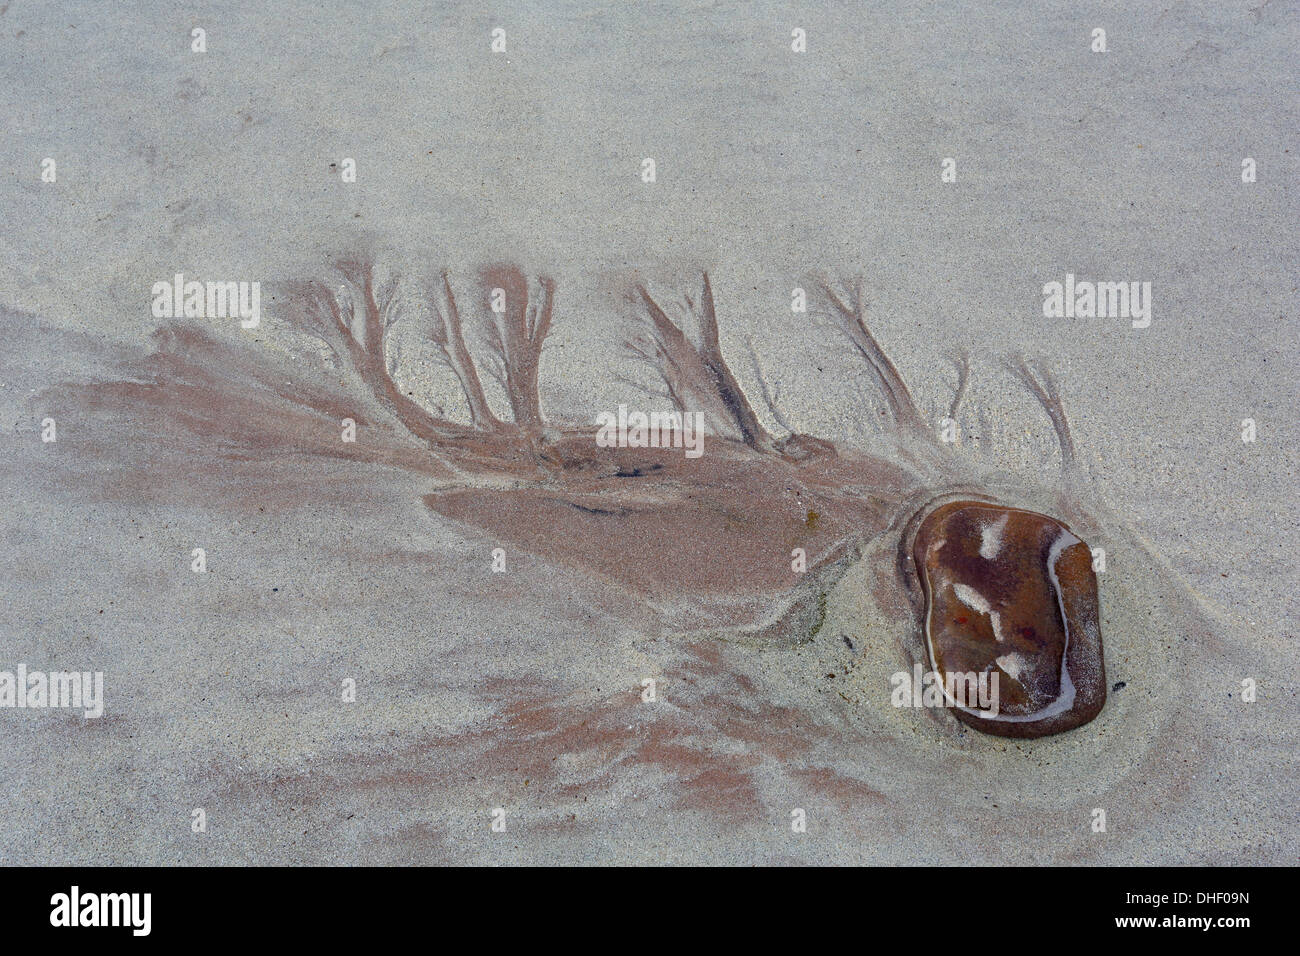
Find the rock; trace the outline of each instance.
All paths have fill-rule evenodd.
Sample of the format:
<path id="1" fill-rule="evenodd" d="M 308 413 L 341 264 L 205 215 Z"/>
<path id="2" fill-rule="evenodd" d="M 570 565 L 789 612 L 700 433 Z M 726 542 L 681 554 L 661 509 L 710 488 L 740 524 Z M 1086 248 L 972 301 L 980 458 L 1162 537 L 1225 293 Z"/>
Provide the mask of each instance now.
<path id="1" fill-rule="evenodd" d="M 962 500 L 939 506 L 920 523 L 912 552 L 925 593 L 925 640 L 929 665 L 943 683 L 945 701 L 959 719 L 981 731 L 1007 737 L 1036 737 L 1062 732 L 1089 722 L 1101 711 L 1106 695 L 1097 583 L 1089 547 L 1060 522 L 1044 515 L 989 503 Z M 976 691 L 978 676 L 984 675 L 984 694 Z"/>

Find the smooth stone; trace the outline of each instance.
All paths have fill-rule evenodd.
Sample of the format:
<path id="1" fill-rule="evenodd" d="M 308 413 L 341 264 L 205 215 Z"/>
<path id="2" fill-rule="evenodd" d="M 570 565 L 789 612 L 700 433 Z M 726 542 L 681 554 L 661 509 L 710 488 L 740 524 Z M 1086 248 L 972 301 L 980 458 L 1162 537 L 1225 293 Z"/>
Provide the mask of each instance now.
<path id="1" fill-rule="evenodd" d="M 920 523 L 912 552 L 926 595 L 925 638 L 930 668 L 950 687 L 951 674 L 986 674 L 986 689 L 997 687 L 996 717 L 990 700 L 967 694 L 950 708 L 958 719 L 984 732 L 1006 737 L 1031 738 L 1062 732 L 1092 721 L 1105 704 L 1106 690 L 1097 583 L 1090 548 L 1062 523 L 1043 514 L 976 501 L 958 501 L 939 506 Z"/>

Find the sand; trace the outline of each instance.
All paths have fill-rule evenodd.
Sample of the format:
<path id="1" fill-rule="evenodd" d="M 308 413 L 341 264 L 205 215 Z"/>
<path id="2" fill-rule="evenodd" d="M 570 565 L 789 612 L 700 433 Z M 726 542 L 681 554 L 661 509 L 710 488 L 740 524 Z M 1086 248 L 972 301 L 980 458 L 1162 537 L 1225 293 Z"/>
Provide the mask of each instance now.
<path id="1" fill-rule="evenodd" d="M 48 8 L 15 0 L 0 11 L 0 107 L 9 119 L 0 178 L 0 409 L 5 427 L 0 667 L 104 672 L 105 716 L 0 708 L 0 766 L 10 783 L 0 818 L 0 861 L 11 863 L 1294 863 L 1297 855 L 1297 426 L 1295 5 L 1281 2 L 1080 9 L 1074 4 L 791 8 L 785 4 L 444 6 L 304 4 Z M 269 292 L 259 330 L 218 319 L 197 324 L 295 372 L 309 362 L 275 284 L 326 274 L 327 256 L 367 247 L 402 277 L 508 259 L 557 280 L 554 327 L 541 358 L 539 394 L 547 421 L 589 423 L 655 380 L 623 355 L 631 272 L 671 295 L 711 273 L 724 355 L 767 429 L 786 434 L 762 395 L 750 348 L 788 426 L 885 463 L 908 459 L 871 371 L 833 329 L 789 308 L 808 271 L 862 276 L 871 327 L 932 424 L 948 413 L 963 348 L 973 365 L 945 478 L 887 481 L 850 563 L 824 596 L 820 628 L 761 640 L 727 632 L 685 586 L 676 606 L 545 545 L 507 548 L 507 572 L 490 570 L 499 537 L 425 505 L 442 482 L 417 442 L 382 427 L 384 455 L 321 456 L 289 412 L 251 412 L 249 446 L 196 430 L 188 418 L 85 387 L 140 380 L 155 328 L 149 290 L 174 274 L 262 281 Z M 1020 352 L 1048 359 L 1068 409 L 1082 477 L 1068 494 L 1074 529 L 1109 557 L 1100 588 L 1110 700 L 1095 721 L 1067 734 L 1024 742 L 985 736 L 938 712 L 891 707 L 889 675 L 911 667 L 919 629 L 895 565 L 907 507 L 960 483 L 1058 515 L 1065 491 L 1051 422 L 1001 362 Z M 1043 317 L 1042 286 L 1067 277 L 1153 283 L 1152 321 Z M 458 387 L 408 322 L 395 332 L 399 385 L 424 405 L 464 419 Z M 215 387 L 238 393 L 231 365 L 214 359 Z M 485 375 L 488 402 L 508 418 L 506 394 Z M 59 441 L 41 442 L 42 419 L 54 415 Z M 193 27 L 206 29 L 207 53 L 190 52 Z M 339 180 L 344 158 L 357 160 L 357 183 Z M 807 53 L 790 50 L 793 28 L 807 30 Z M 1090 51 L 1095 27 L 1106 29 L 1108 53 Z M 205 549 L 207 573 L 191 571 L 192 548 Z M 57 181 L 41 182 L 43 158 L 57 160 Z"/>

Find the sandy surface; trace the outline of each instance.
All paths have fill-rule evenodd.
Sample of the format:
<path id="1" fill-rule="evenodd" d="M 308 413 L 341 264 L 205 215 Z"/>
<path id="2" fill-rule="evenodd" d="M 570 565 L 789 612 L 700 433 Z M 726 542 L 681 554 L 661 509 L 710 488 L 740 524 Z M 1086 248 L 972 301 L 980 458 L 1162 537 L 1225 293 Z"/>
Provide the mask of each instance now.
<path id="1" fill-rule="evenodd" d="M 1294 863 L 1297 856 L 1297 444 L 1296 5 L 1285 1 L 1127 5 L 893 4 L 808 10 L 782 4 L 418 5 L 243 4 L 40 5 L 0 4 L 0 210 L 0 411 L 7 436 L 0 468 L 0 667 L 104 671 L 105 717 L 0 709 L 0 861 L 33 863 L 824 862 Z M 750 343 L 792 427 L 888 461 L 901 455 L 868 372 L 834 332 L 790 312 L 790 290 L 810 270 L 862 275 L 874 329 L 931 421 L 945 415 L 957 379 L 950 357 L 967 348 L 974 364 L 952 474 L 1017 503 L 1056 512 L 1061 482 L 1050 423 L 1000 362 L 1013 351 L 1046 356 L 1061 381 L 1086 482 L 1072 494 L 1089 544 L 1108 549 L 1101 589 L 1110 701 L 1091 725 L 1036 742 L 985 737 L 943 714 L 891 708 L 888 675 L 911 666 L 918 625 L 900 591 L 888 587 L 898 531 L 882 524 L 826 598 L 823 626 L 785 642 L 748 642 L 670 622 L 629 589 L 540 549 L 511 552 L 507 574 L 490 572 L 493 537 L 425 507 L 436 480 L 399 464 L 319 457 L 297 446 L 295 418 L 250 423 L 284 439 L 242 449 L 123 398 L 92 403 L 84 385 L 135 380 L 155 327 L 148 290 L 174 273 L 273 282 L 322 274 L 324 257 L 366 242 L 403 274 L 507 258 L 555 276 L 559 292 L 539 386 L 547 418 L 581 421 L 629 400 L 618 277 L 641 268 L 670 290 L 703 267 L 713 274 L 724 353 L 770 429 L 783 431 L 759 399 Z M 1153 321 L 1043 318 L 1041 287 L 1066 275 L 1154 284 Z M 401 387 L 458 415 L 456 384 L 404 329 Z M 207 327 L 295 367 L 279 300 L 255 333 L 215 319 Z M 345 185 L 331 166 L 355 157 L 359 181 Z M 189 51 L 192 27 L 207 29 L 208 53 Z M 790 51 L 792 28 L 808 30 L 808 53 Z M 192 548 L 207 550 L 208 573 L 190 572 Z M 887 494 L 902 510 L 925 483 Z M 41 443 L 45 416 L 57 417 L 59 441 Z M 1106 29 L 1108 53 L 1089 51 L 1093 28 Z M 40 181 L 42 158 L 57 159 L 57 182 Z M 507 53 L 489 51 L 495 26 L 506 29 Z M 957 182 L 940 182 L 943 158 L 956 158 Z M 641 182 L 643 158 L 656 159 L 657 183 Z M 1242 158 L 1256 160 L 1257 182 L 1241 182 Z M 807 811 L 807 833 L 790 831 L 794 808 Z M 657 702 L 641 702 L 644 678 L 657 679 Z M 193 809 L 207 811 L 207 833 L 191 832 Z"/>

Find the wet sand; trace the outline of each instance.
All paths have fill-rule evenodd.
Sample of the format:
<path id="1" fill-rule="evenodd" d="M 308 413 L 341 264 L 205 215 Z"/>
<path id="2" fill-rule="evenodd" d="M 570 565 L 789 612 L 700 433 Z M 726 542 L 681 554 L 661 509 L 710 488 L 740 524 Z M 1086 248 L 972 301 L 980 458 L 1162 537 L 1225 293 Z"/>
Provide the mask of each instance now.
<path id="1" fill-rule="evenodd" d="M 1297 44 L 1293 5 L 1273 3 L 1084 15 L 1061 3 L 1031 21 L 1015 9 L 793 14 L 778 5 L 717 5 L 685 16 L 671 7 L 502 11 L 509 52 L 490 54 L 491 15 L 451 9 L 417 25 L 395 4 L 356 24 L 345 12 L 287 3 L 283 16 L 207 13 L 209 53 L 189 53 L 190 22 L 160 3 L 58 17 L 15 3 L 0 14 L 0 103 L 18 125 L 3 147 L 0 402 L 5 428 L 0 666 L 104 671 L 105 717 L 0 709 L 0 765 L 11 782 L 0 818 L 0 861 L 31 863 L 409 863 L 468 862 L 1293 863 L 1296 857 L 1296 448 L 1295 143 L 1287 64 Z M 622 356 L 628 310 L 616 287 L 632 272 L 671 292 L 711 270 L 723 352 L 767 430 L 785 434 L 758 381 L 780 388 L 774 406 L 792 427 L 877 462 L 860 511 L 821 509 L 815 560 L 855 548 L 814 601 L 818 626 L 759 634 L 729 629 L 727 533 L 786 554 L 808 511 L 772 479 L 759 509 L 738 498 L 713 525 L 669 509 L 653 549 L 638 524 L 620 565 L 604 517 L 538 534 L 539 505 L 493 511 L 490 493 L 453 508 L 446 474 L 422 446 L 335 377 L 300 375 L 310 357 L 269 294 L 262 329 L 198 323 L 266 361 L 243 367 L 217 349 L 181 379 L 156 364 L 149 286 L 176 273 L 277 283 L 325 274 L 326 258 L 371 240 L 406 274 L 512 260 L 557 279 L 554 328 L 542 354 L 538 389 L 547 421 L 589 425 L 600 411 L 647 400 L 620 378 L 654 379 Z M 1109 697 L 1097 719 L 1063 735 L 1025 741 L 984 736 L 941 712 L 891 707 L 889 676 L 919 659 L 919 624 L 897 557 L 911 508 L 968 486 L 1062 518 L 1109 559 L 1099 578 Z M 790 313 L 790 290 L 810 270 L 863 277 L 872 327 L 931 424 L 949 412 L 962 348 L 973 360 L 951 467 L 928 472 L 896 427 L 871 371 L 833 328 Z M 1154 283 L 1153 323 L 1042 317 L 1041 286 L 1067 275 Z M 1052 423 L 1002 362 L 1012 352 L 1046 356 L 1060 381 L 1083 477 L 1065 496 Z M 421 404 L 467 422 L 455 378 L 432 362 L 415 328 L 397 326 L 398 384 Z M 745 613 L 788 583 L 771 567 L 735 564 Z M 323 454 L 320 426 L 355 408 L 367 441 Z M 226 396 L 220 409 L 153 391 L 164 379 Z M 330 163 L 357 156 L 360 180 L 345 186 Z M 704 465 L 726 473 L 724 446 L 706 437 Z M 508 418 L 507 394 L 485 375 L 487 401 Z M 808 29 L 809 53 L 789 51 L 792 27 Z M 58 182 L 40 183 L 42 157 L 58 158 Z M 1107 28 L 1109 53 L 1087 49 L 1096 25 Z M 658 182 L 640 181 L 643 157 L 657 158 Z M 1258 181 L 1241 183 L 1242 157 L 1257 159 Z M 58 442 L 40 441 L 44 417 L 58 420 Z M 957 158 L 957 182 L 939 180 L 946 156 Z M 189 570 L 194 547 L 206 550 L 207 573 Z M 1257 420 L 1257 442 L 1240 440 L 1243 418 Z M 191 832 L 193 809 L 206 810 L 207 833 Z M 284 394 L 252 385 L 285 375 Z"/>

